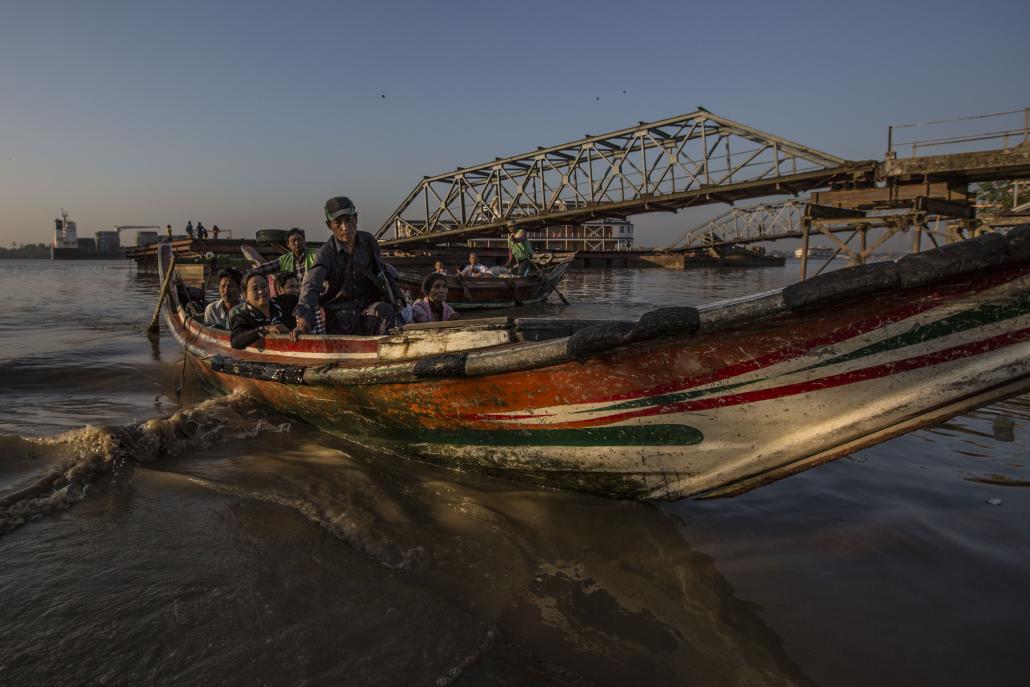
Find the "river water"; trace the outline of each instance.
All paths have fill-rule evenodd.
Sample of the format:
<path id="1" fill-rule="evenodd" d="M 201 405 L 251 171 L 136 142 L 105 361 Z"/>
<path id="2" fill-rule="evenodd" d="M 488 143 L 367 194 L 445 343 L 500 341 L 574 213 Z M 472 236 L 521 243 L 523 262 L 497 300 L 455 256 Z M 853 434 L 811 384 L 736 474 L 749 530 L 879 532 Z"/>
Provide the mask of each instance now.
<path id="1" fill-rule="evenodd" d="M 154 343 L 141 333 L 155 302 L 157 281 L 118 262 L 0 261 L 4 305 L 0 333 L 0 684 L 69 684 L 638 685 L 1026 685 L 1030 629 L 1030 438 L 1030 399 L 1009 399 L 732 499 L 652 505 L 618 502 L 461 473 L 363 452 L 338 439 L 253 406 L 246 397 L 212 397 L 182 373 L 182 352 L 167 333 Z M 631 270 L 572 272 L 561 287 L 574 305 L 548 304 L 534 312 L 577 317 L 634 317 L 655 305 L 694 304 L 782 286 L 796 278 L 796 261 L 780 269 L 687 271 Z"/>

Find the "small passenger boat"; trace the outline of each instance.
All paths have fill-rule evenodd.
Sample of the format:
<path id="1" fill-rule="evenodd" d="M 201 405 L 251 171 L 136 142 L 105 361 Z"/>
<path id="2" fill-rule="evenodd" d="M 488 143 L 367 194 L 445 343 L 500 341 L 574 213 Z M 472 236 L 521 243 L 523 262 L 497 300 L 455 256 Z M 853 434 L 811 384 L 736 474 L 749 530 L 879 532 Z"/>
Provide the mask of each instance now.
<path id="1" fill-rule="evenodd" d="M 501 317 L 412 325 L 381 337 L 341 336 L 269 336 L 258 349 L 232 350 L 227 332 L 204 327 L 184 285 L 173 279 L 164 314 L 193 368 L 217 390 L 245 390 L 266 405 L 363 445 L 396 455 L 612 497 L 647 500 L 735 494 L 1000 399 L 1030 391 L 1030 224 L 1007 233 L 986 235 L 900 259 L 836 270 L 779 290 L 702 306 L 659 308 L 633 322 Z M 166 271 L 171 252 L 162 246 L 160 265 Z"/>
<path id="2" fill-rule="evenodd" d="M 448 304 L 460 311 L 484 309 L 503 308 L 541 303 L 554 291 L 572 263 L 576 253 L 552 254 L 547 264 L 539 265 L 537 274 L 521 277 L 501 276 L 465 277 L 455 274 L 446 274 Z M 410 301 L 420 297 L 421 282 L 425 275 L 402 271 L 397 280 L 400 287 L 407 292 Z"/>

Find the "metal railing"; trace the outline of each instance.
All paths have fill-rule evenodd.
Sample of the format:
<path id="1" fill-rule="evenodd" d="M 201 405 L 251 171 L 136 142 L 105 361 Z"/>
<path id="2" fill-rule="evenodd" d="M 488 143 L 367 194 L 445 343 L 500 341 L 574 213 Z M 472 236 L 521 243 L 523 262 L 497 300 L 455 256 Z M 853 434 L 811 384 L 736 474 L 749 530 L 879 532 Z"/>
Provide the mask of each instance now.
<path id="1" fill-rule="evenodd" d="M 965 152 L 955 150 L 955 146 L 978 150 L 1000 147 L 1006 149 L 1016 145 L 1030 145 L 1030 106 L 1017 110 L 958 118 L 888 126 L 887 157 L 892 158 L 906 153 L 913 157 L 919 156 L 923 150 L 934 148 L 947 148 L 946 152 Z M 907 140 L 895 140 L 899 130 L 910 130 L 913 137 Z M 928 138 L 917 138 L 916 130 L 927 131 L 931 129 L 937 133 Z"/>

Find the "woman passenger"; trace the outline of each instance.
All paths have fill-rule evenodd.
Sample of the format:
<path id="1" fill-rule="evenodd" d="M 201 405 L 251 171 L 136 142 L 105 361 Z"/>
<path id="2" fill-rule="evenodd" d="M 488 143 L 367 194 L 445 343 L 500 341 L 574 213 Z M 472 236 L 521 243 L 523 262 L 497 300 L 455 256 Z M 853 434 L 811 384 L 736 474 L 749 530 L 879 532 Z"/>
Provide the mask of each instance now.
<path id="1" fill-rule="evenodd" d="M 414 322 L 419 323 L 425 322 L 444 321 L 461 318 L 451 306 L 446 303 L 447 286 L 445 277 L 438 273 L 433 273 L 424 278 L 421 289 L 424 297 L 415 301 L 412 305 L 412 315 Z"/>
<path id="2" fill-rule="evenodd" d="M 232 311 L 230 319 L 231 336 L 230 341 L 233 349 L 242 349 L 262 339 L 269 334 L 286 334 L 296 327 L 296 322 L 292 313 L 285 312 L 270 299 L 267 280 L 264 275 L 249 273 L 243 279 L 245 304 Z"/>

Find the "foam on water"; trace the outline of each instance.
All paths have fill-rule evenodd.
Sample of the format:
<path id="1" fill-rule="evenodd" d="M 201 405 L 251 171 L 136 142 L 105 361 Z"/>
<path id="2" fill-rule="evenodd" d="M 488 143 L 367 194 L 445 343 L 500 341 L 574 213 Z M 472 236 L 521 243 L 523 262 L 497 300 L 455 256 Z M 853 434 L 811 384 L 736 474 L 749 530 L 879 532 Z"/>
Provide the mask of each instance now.
<path id="1" fill-rule="evenodd" d="M 143 463 L 228 441 L 249 438 L 266 431 L 289 431 L 289 423 L 274 424 L 260 414 L 258 406 L 245 394 L 237 393 L 204 401 L 195 406 L 183 409 L 165 419 L 151 419 L 138 425 L 107 427 L 90 425 L 52 437 L 4 437 L 5 448 L 13 449 L 4 461 L 9 462 L 35 454 L 43 455 L 45 463 L 60 463 L 44 472 L 19 481 L 5 493 L 0 490 L 0 536 L 51 511 L 63 509 L 81 501 L 97 478 L 134 462 Z"/>

